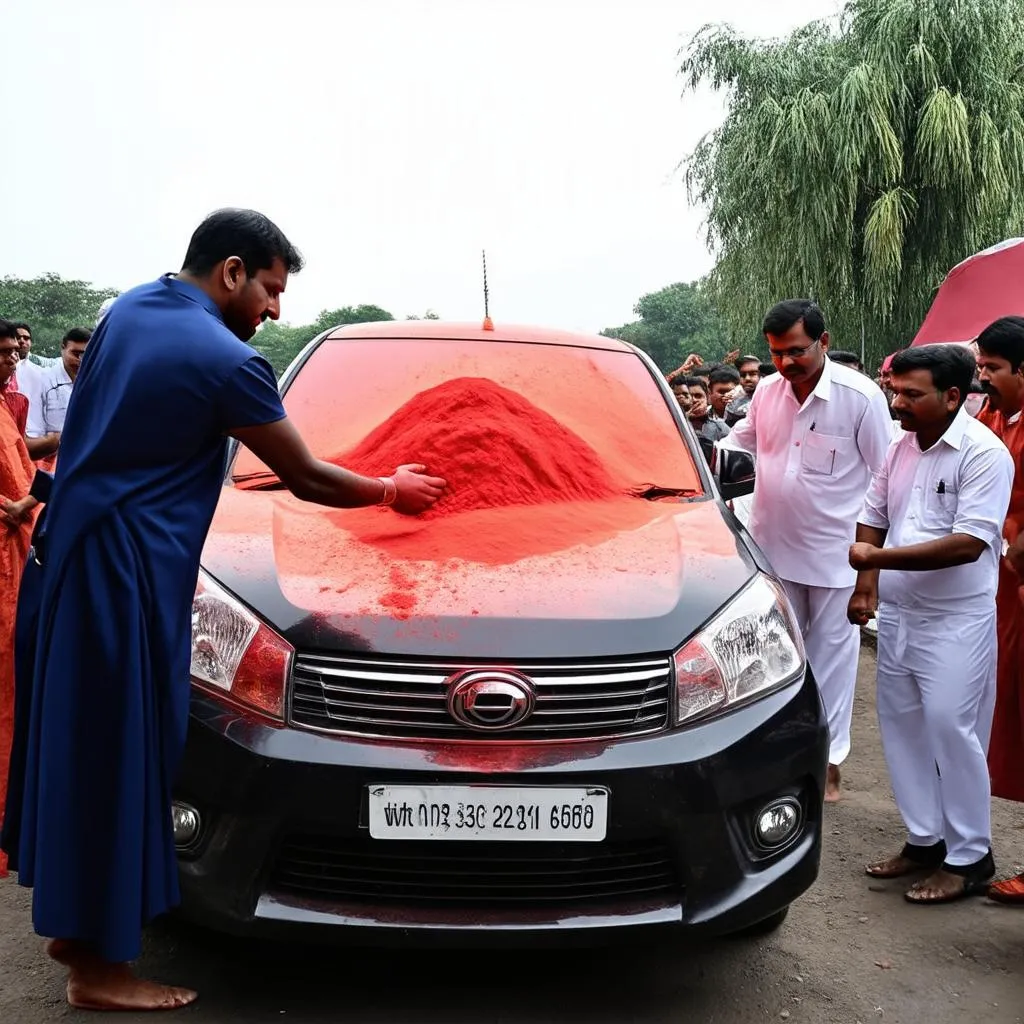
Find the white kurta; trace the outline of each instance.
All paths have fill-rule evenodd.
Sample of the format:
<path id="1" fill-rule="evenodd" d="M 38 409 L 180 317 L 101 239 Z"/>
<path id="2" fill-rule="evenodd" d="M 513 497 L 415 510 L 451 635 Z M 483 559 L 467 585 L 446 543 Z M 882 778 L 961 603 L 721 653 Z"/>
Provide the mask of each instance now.
<path id="1" fill-rule="evenodd" d="M 758 471 L 748 529 L 782 580 L 795 611 L 830 725 L 830 763 L 841 764 L 849 754 L 851 721 L 859 654 L 859 631 L 847 620 L 847 607 L 857 575 L 849 566 L 849 548 L 855 538 L 856 523 L 872 473 L 882 465 L 893 434 L 887 399 L 876 385 L 862 374 L 826 359 L 821 378 L 804 403 L 799 403 L 788 380 L 777 374 L 760 381 L 745 417 L 720 444 L 722 448 L 746 450 L 755 456 Z"/>
<path id="2" fill-rule="evenodd" d="M 43 370 L 36 380 L 35 402 L 30 400 L 30 406 L 26 434 L 29 438 L 39 438 L 51 433 L 62 433 L 68 405 L 73 388 L 73 382 L 62 361 Z"/>
<path id="3" fill-rule="evenodd" d="M 961 533 L 985 541 L 986 549 L 973 564 L 932 571 L 882 571 L 879 582 L 877 705 L 882 739 L 896 800 L 913 845 L 929 845 L 945 840 L 948 864 L 963 866 L 980 861 L 990 849 L 990 784 L 986 758 L 995 700 L 996 647 L 995 600 L 1003 521 L 1008 507 L 1014 471 L 1012 459 L 1000 439 L 962 409 L 941 440 L 923 452 L 914 434 L 901 434 L 869 489 L 860 522 L 888 531 L 885 547 L 904 547 Z"/>

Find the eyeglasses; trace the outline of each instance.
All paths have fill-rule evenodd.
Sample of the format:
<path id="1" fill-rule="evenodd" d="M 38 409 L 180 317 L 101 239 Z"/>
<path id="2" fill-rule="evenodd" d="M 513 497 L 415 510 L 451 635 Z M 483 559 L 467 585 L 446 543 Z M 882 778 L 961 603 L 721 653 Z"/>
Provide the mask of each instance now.
<path id="1" fill-rule="evenodd" d="M 802 357 L 820 343 L 820 339 L 816 339 L 810 344 L 806 346 L 797 348 L 791 348 L 784 351 L 779 351 L 769 348 L 769 353 L 773 359 L 780 359 L 787 358 L 798 359 Z"/>

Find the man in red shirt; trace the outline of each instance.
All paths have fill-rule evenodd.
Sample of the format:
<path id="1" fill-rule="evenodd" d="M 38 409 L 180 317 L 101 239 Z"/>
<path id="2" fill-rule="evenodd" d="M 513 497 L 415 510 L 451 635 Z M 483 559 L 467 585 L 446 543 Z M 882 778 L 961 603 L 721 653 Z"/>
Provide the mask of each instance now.
<path id="1" fill-rule="evenodd" d="M 1014 458 L 1015 472 L 1010 505 L 1003 531 L 1004 557 L 1000 565 L 997 598 L 998 659 L 996 705 L 988 758 L 993 795 L 1024 803 L 1024 605 L 1021 598 L 1024 581 L 1024 422 L 1024 317 L 1006 317 L 992 323 L 978 336 L 978 377 L 987 399 L 977 418 L 1002 440 Z M 988 894 L 997 901 L 1024 905 L 1024 874 L 993 885 Z"/>

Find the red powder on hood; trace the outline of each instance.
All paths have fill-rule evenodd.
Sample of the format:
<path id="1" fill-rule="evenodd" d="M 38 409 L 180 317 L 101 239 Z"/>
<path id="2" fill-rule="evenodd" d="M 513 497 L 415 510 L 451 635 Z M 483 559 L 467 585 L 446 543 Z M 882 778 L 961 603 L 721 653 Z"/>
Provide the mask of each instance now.
<path id="1" fill-rule="evenodd" d="M 418 518 L 431 519 L 481 509 L 607 499 L 625 493 L 627 487 L 615 484 L 598 453 L 579 436 L 519 394 L 484 378 L 463 377 L 449 381 L 418 394 L 368 435 L 356 448 L 332 461 L 367 476 L 389 475 L 401 463 L 422 462 L 431 474 L 445 477 L 449 489 L 434 507 Z"/>

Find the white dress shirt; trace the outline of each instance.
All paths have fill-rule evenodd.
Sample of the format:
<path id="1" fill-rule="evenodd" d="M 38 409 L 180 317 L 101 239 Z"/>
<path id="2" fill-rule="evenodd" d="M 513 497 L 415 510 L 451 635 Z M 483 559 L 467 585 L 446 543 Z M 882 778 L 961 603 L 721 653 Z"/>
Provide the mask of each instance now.
<path id="1" fill-rule="evenodd" d="M 922 452 L 915 433 L 905 432 L 892 444 L 884 464 L 871 482 L 859 521 L 865 525 L 888 530 L 885 548 L 904 547 L 963 533 L 985 542 L 986 549 L 975 563 L 939 570 L 921 571 L 882 570 L 879 580 L 879 603 L 946 613 L 994 610 L 1003 528 L 1014 477 L 1014 461 L 1001 439 L 962 408 L 942 438 L 928 450 Z"/>
<path id="2" fill-rule="evenodd" d="M 59 433 L 63 431 L 67 408 L 73 388 L 73 383 L 62 361 L 58 361 L 55 365 L 40 371 L 40 375 L 35 382 L 36 393 L 31 396 L 26 434 L 29 438 L 38 438 L 50 433 Z"/>
<path id="3" fill-rule="evenodd" d="M 781 578 L 804 585 L 837 588 L 853 587 L 857 575 L 849 564 L 849 548 L 855 538 L 856 522 L 873 472 L 881 466 L 892 437 L 892 423 L 886 398 L 878 387 L 863 374 L 825 358 L 822 374 L 811 395 L 800 405 L 789 382 L 780 373 L 760 380 L 744 419 L 740 420 L 719 447 L 747 451 L 755 456 L 757 465 L 753 509 L 748 529 Z"/>

